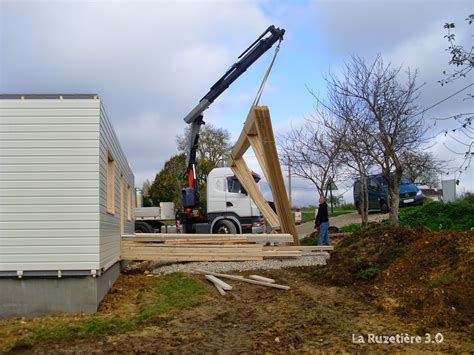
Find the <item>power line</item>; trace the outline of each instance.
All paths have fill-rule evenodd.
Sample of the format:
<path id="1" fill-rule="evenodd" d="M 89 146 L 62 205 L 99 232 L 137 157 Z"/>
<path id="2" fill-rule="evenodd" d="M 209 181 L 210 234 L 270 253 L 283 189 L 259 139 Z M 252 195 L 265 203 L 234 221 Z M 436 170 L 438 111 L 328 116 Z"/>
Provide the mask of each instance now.
<path id="1" fill-rule="evenodd" d="M 456 92 L 442 100 L 438 102 L 423 110 L 417 114 L 412 117 L 416 117 L 437 106 L 453 97 L 457 95 L 463 91 L 474 85 L 474 83 L 472 83 L 470 84 Z"/>

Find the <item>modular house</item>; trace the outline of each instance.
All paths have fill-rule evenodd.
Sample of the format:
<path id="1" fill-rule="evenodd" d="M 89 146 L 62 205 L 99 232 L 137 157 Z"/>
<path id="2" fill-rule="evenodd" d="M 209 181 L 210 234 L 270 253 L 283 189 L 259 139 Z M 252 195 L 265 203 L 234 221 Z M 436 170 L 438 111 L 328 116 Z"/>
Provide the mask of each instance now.
<path id="1" fill-rule="evenodd" d="M 25 313 L 42 314 L 52 311 L 93 311 L 118 276 L 119 267 L 121 234 L 134 234 L 133 209 L 135 205 L 134 177 L 110 121 L 98 95 L 0 95 L 0 289 L 0 316 Z M 68 290 L 61 290 L 69 295 L 69 299 L 61 301 L 60 292 L 55 293 L 52 299 L 35 301 L 31 297 L 38 288 L 48 294 L 50 280 L 54 280 L 56 288 L 71 283 Z M 87 300 L 90 306 L 70 305 L 76 287 L 78 292 L 87 288 L 96 301 Z M 31 292 L 27 299 L 22 299 L 22 289 Z M 58 301 L 57 308 L 46 303 Z M 68 278 L 74 277 L 66 282 L 59 282 Z"/>

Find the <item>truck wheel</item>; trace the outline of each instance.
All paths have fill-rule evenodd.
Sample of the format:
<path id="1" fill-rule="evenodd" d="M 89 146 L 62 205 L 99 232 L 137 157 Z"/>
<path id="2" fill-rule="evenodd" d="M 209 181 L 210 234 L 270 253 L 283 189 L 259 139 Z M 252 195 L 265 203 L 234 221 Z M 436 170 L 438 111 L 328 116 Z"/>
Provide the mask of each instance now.
<path id="1" fill-rule="evenodd" d="M 359 215 L 363 214 L 362 213 L 361 209 L 360 204 L 356 204 L 356 209 Z"/>
<path id="2" fill-rule="evenodd" d="M 383 213 L 387 213 L 389 212 L 389 208 L 387 202 L 386 202 L 382 200 L 380 203 L 381 211 Z"/>
<path id="3" fill-rule="evenodd" d="M 213 234 L 237 234 L 237 229 L 235 225 L 229 220 L 222 220 L 218 222 L 217 222 L 213 229 Z"/>
<path id="4" fill-rule="evenodd" d="M 144 222 L 136 221 L 135 224 L 135 233 L 154 233 L 154 231 L 153 229 L 148 223 Z"/>

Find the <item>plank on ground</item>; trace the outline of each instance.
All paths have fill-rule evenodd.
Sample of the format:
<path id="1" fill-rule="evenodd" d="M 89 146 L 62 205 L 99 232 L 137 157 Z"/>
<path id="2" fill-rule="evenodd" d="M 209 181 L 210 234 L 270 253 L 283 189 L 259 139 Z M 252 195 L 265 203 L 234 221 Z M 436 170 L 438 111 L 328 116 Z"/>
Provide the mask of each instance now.
<path id="1" fill-rule="evenodd" d="M 221 288 L 226 291 L 232 290 L 232 286 L 221 280 L 216 277 L 217 276 L 211 275 L 205 275 L 206 279 L 213 283 Z"/>
<path id="2" fill-rule="evenodd" d="M 253 279 L 253 280 L 265 282 L 269 283 L 273 283 L 277 282 L 273 279 L 268 278 L 258 275 L 252 275 L 248 276 L 249 279 Z"/>
<path id="3" fill-rule="evenodd" d="M 193 271 L 203 274 L 207 274 L 222 278 L 225 278 L 238 281 L 250 283 L 263 286 L 280 289 L 287 290 L 291 288 L 289 286 L 270 283 L 263 282 L 245 278 L 240 276 L 224 274 L 216 273 L 203 270 L 195 269 Z"/>

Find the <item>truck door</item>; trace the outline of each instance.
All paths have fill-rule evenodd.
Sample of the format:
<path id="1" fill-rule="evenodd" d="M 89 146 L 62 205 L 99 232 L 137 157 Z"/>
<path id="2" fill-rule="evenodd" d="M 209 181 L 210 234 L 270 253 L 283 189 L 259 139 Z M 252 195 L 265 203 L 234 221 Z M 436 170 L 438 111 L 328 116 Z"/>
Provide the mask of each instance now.
<path id="1" fill-rule="evenodd" d="M 247 193 L 241 185 L 238 179 L 234 176 L 228 176 L 227 179 L 226 202 L 227 212 L 231 212 L 235 213 L 238 217 L 248 217 L 252 215 L 251 206 L 251 200 Z"/>
<path id="2" fill-rule="evenodd" d="M 226 181 L 224 177 L 217 175 L 216 176 L 212 176 L 212 178 L 208 179 L 207 192 L 207 213 L 222 213 L 226 211 Z"/>

